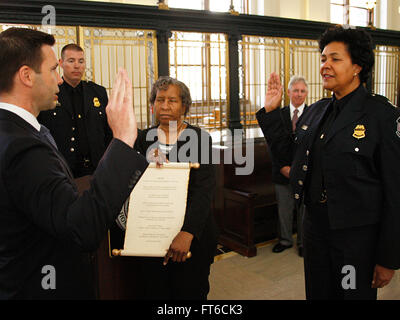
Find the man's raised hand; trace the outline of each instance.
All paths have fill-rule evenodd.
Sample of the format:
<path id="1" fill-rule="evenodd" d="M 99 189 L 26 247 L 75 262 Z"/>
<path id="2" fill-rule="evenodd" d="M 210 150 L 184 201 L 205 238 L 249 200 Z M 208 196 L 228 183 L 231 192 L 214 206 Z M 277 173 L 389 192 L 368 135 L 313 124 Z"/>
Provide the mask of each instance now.
<path id="1" fill-rule="evenodd" d="M 106 108 L 107 117 L 109 125 L 113 133 L 113 137 L 118 139 L 124 142 L 132 148 L 137 138 L 137 126 L 134 109 L 133 108 L 133 100 L 132 85 L 130 79 L 128 78 L 126 70 L 120 68 L 115 78 L 112 90 L 108 104 Z"/>
<path id="2" fill-rule="evenodd" d="M 266 93 L 264 107 L 266 112 L 269 112 L 274 110 L 278 108 L 281 104 L 283 92 L 282 87 L 279 76 L 274 72 L 272 72 L 268 80 L 267 91 Z"/>

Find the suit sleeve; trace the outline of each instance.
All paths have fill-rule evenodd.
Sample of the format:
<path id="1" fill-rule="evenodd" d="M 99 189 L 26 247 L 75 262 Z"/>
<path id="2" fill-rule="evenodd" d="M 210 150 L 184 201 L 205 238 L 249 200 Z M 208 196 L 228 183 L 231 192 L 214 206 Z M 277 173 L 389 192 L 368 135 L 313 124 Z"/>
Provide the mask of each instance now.
<path id="1" fill-rule="evenodd" d="M 83 251 L 90 251 L 95 249 L 104 237 L 108 228 L 112 224 L 141 173 L 146 169 L 146 160 L 134 150 L 118 139 L 113 139 L 93 175 L 90 185 L 90 189 L 79 196 L 75 186 L 62 171 L 62 165 L 53 150 L 48 146 L 33 138 L 23 138 L 14 142 L 8 151 L 4 167 L 2 168 L 5 173 L 3 177 L 10 197 L 18 211 L 34 224 L 49 234 L 60 240 L 78 245 Z"/>
<path id="2" fill-rule="evenodd" d="M 379 155 L 379 160 L 381 179 L 383 186 L 383 201 L 377 257 L 377 264 L 381 265 L 387 268 L 396 269 L 400 269 L 400 243 L 399 239 L 400 231 L 400 167 L 399 163 L 400 155 L 400 131 L 397 135 L 398 125 L 395 120 L 400 121 L 400 110 L 395 108 L 385 114 L 385 119 L 381 124 L 380 130 L 383 132 L 380 144 Z"/>
<path id="3" fill-rule="evenodd" d="M 265 108 L 261 108 L 256 114 L 256 117 L 260 127 L 266 140 L 271 152 L 271 157 L 274 165 L 280 168 L 287 166 L 291 166 L 292 158 L 293 157 L 292 152 L 293 137 L 286 131 L 281 117 L 279 108 L 270 112 L 265 112 Z"/>
<path id="4" fill-rule="evenodd" d="M 265 108 L 261 108 L 256 114 L 257 121 L 261 129 L 268 144 L 272 144 L 273 142 L 278 141 L 283 138 L 286 134 L 281 120 L 279 108 L 269 112 L 266 112 Z"/>
<path id="5" fill-rule="evenodd" d="M 201 239 L 205 227 L 211 213 L 211 206 L 216 186 L 216 178 L 215 167 L 209 160 L 208 163 L 201 163 L 199 169 L 191 169 L 188 193 L 187 207 L 183 225 L 181 230 L 193 234 L 197 239 Z M 206 143 L 203 142 L 204 137 L 198 140 L 202 142 L 203 148 L 198 149 L 209 148 L 210 161 L 211 159 L 212 143 L 211 138 L 207 133 L 207 139 Z M 199 157 L 201 160 L 201 149 L 199 153 Z"/>

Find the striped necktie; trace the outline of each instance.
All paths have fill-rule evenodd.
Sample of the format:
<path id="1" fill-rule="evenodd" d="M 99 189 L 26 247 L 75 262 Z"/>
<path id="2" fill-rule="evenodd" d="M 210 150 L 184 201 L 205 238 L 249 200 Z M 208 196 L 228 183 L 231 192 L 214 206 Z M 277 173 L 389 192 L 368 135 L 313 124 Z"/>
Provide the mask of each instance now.
<path id="1" fill-rule="evenodd" d="M 298 113 L 300 111 L 296 108 L 294 111 L 294 112 L 292 120 L 292 128 L 293 132 L 294 132 L 296 128 L 296 124 L 298 120 Z"/>

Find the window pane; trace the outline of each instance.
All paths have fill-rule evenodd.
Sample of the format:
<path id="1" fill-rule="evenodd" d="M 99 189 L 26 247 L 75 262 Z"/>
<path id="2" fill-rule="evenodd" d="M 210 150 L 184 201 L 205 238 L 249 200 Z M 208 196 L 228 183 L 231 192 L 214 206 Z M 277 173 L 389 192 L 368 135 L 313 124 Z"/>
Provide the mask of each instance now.
<path id="1" fill-rule="evenodd" d="M 350 0 L 350 6 L 354 6 L 359 7 L 366 8 L 366 2 L 368 1 L 364 0 Z"/>
<path id="2" fill-rule="evenodd" d="M 339 24 L 343 24 L 344 22 L 344 6 L 336 5 L 331 5 L 331 23 Z"/>
<path id="3" fill-rule="evenodd" d="M 354 8 L 350 7 L 350 11 L 349 16 L 350 25 L 365 26 L 367 26 L 368 16 L 368 12 L 366 9 L 362 9 L 353 7 Z"/>
<path id="4" fill-rule="evenodd" d="M 202 10 L 203 8 L 203 0 L 189 0 L 191 1 L 183 0 L 169 0 L 168 2 L 168 6 L 171 8 L 178 8 L 193 9 Z"/>
<path id="5" fill-rule="evenodd" d="M 186 118 L 189 123 L 197 125 L 207 129 L 220 129 L 227 126 L 228 109 L 227 100 L 228 94 L 226 57 L 227 51 L 227 40 L 225 34 L 200 33 L 181 32 L 173 31 L 172 36 L 169 40 L 170 75 L 184 82 L 190 90 L 193 103 Z"/>

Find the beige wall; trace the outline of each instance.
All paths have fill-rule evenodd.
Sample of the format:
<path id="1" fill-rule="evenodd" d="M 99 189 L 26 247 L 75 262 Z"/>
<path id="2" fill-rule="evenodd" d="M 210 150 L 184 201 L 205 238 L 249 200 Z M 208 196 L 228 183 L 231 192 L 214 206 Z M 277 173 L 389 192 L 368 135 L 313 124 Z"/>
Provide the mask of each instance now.
<path id="1" fill-rule="evenodd" d="M 330 1 L 320 0 L 305 0 L 306 16 L 304 17 L 308 20 L 319 21 L 329 22 L 330 20 Z"/>
<path id="2" fill-rule="evenodd" d="M 281 0 L 280 2 L 279 0 L 280 12 L 280 17 L 284 18 L 305 19 L 304 14 L 304 0 Z"/>
<path id="3" fill-rule="evenodd" d="M 270 1 L 264 1 L 264 15 L 267 16 L 275 16 L 279 17 L 280 15 L 280 9 L 279 0 L 272 0 Z M 256 14 L 258 14 L 262 15 L 262 11 L 260 11 Z"/>
<path id="4" fill-rule="evenodd" d="M 285 18 L 301 19 L 308 20 L 330 22 L 330 0 L 260 0 L 264 2 L 263 5 L 258 5 L 258 8 L 252 8 L 257 10 L 250 13 L 257 14 L 263 14 L 267 16 L 277 16 Z"/>
<path id="5" fill-rule="evenodd" d="M 400 4 L 400 0 L 388 0 L 387 5 L 387 13 L 388 11 L 387 20 L 387 29 L 396 30 L 400 30 L 400 15 L 399 10 Z"/>

